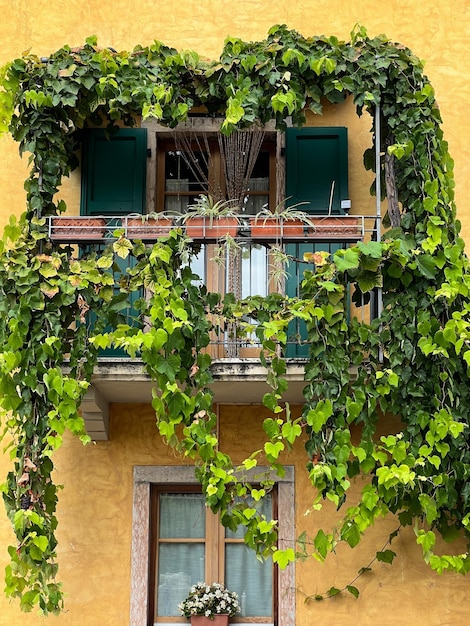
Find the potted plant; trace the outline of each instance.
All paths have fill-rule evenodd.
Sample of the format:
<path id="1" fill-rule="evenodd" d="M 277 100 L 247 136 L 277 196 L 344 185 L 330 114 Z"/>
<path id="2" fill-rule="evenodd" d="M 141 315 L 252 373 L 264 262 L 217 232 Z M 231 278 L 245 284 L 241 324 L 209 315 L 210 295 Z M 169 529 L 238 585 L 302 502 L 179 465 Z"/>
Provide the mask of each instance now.
<path id="1" fill-rule="evenodd" d="M 237 239 L 233 238 L 230 234 L 226 234 L 219 240 L 214 248 L 214 253 L 210 261 L 212 261 L 221 267 L 225 267 L 228 260 L 238 254 L 242 252 L 242 244 Z"/>
<path id="2" fill-rule="evenodd" d="M 199 581 L 196 585 L 192 586 L 188 595 L 178 606 L 180 614 L 191 620 L 192 626 L 227 626 L 229 618 L 233 616 L 241 610 L 238 601 L 238 595 L 234 592 L 228 591 L 221 583 L 212 583 L 211 585 Z"/>
<path id="3" fill-rule="evenodd" d="M 252 238 L 272 239 L 291 238 L 299 238 L 305 235 L 307 226 L 312 225 L 311 216 L 305 212 L 297 208 L 307 202 L 296 203 L 290 206 L 286 205 L 287 200 L 281 201 L 272 211 L 267 204 L 250 220 Z"/>
<path id="4" fill-rule="evenodd" d="M 173 223 L 171 218 L 167 215 L 163 213 L 151 213 L 144 215 L 134 214 L 130 214 L 122 220 L 128 239 L 154 240 L 160 237 L 168 235 Z"/>
<path id="5" fill-rule="evenodd" d="M 202 194 L 196 198 L 195 203 L 189 206 L 185 214 L 181 216 L 181 220 L 186 227 L 187 235 L 193 238 L 217 239 L 227 235 L 234 237 L 237 235 L 239 223 L 238 210 L 233 200 L 220 200 L 216 201 L 211 195 Z"/>

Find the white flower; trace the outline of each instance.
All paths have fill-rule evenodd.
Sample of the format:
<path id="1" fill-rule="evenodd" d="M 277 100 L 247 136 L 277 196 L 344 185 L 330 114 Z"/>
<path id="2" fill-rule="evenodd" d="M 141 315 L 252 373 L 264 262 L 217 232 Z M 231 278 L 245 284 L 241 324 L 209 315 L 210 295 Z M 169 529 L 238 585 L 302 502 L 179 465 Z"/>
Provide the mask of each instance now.
<path id="1" fill-rule="evenodd" d="M 186 599 L 177 606 L 181 614 L 187 617 L 194 615 L 203 615 L 210 617 L 217 614 L 226 613 L 232 616 L 239 612 L 240 608 L 237 600 L 238 596 L 235 592 L 229 592 L 222 584 L 218 583 L 209 584 L 200 582 L 192 586 Z"/>

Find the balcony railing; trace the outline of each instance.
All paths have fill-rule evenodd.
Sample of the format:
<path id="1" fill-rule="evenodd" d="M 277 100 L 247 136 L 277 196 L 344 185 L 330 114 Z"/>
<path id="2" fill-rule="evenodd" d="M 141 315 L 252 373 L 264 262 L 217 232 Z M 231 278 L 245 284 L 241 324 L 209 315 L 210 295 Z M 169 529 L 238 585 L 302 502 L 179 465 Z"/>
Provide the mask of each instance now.
<path id="1" fill-rule="evenodd" d="M 277 231 L 264 218 L 255 223 L 254 218 L 235 223 L 234 231 L 227 231 L 227 226 L 216 220 L 212 225 L 205 219 L 199 225 L 189 222 L 180 226 L 195 243 L 201 244 L 200 251 L 191 264 L 194 271 L 211 291 L 221 293 L 232 292 L 239 298 L 255 295 L 265 296 L 274 290 L 292 297 L 299 295 L 300 285 L 305 269 L 313 269 L 313 263 L 303 260 L 320 251 L 333 253 L 358 241 L 376 239 L 376 218 L 368 216 L 312 216 L 313 225 L 302 224 L 296 229 L 291 222 L 277 223 Z M 61 244 L 74 244 L 101 249 L 121 235 L 131 239 L 140 239 L 150 244 L 167 235 L 174 226 L 169 219 L 144 219 L 140 216 L 105 216 L 81 217 L 60 216 L 46 218 L 50 239 Z M 260 345 L 254 332 L 248 335 L 235 326 L 230 325 L 213 333 L 210 348 L 211 357 L 218 359 L 241 358 L 255 358 L 259 356 Z M 308 357 L 308 347 L 303 340 L 305 333 L 304 324 L 300 321 L 289 326 L 286 356 L 294 358 Z M 348 315 L 367 322 L 378 315 L 380 294 L 373 293 L 368 302 L 355 303 L 349 293 Z M 227 232 L 235 239 L 236 247 L 218 254 L 218 263 L 214 259 L 215 251 Z M 281 270 L 274 249 L 284 255 Z M 136 313 L 129 308 L 129 319 Z"/>
<path id="2" fill-rule="evenodd" d="M 277 221 L 274 225 L 271 220 L 262 218 L 258 219 L 247 217 L 228 225 L 220 219 L 211 222 L 206 218 L 194 218 L 177 225 L 196 242 L 212 242 L 223 237 L 227 234 L 235 238 L 250 239 L 272 242 L 281 240 L 298 241 L 344 242 L 348 243 L 360 241 L 375 234 L 377 218 L 373 216 L 339 215 L 311 215 L 311 224 L 305 224 L 292 221 Z M 48 216 L 47 221 L 48 235 L 53 241 L 71 243 L 110 241 L 121 235 L 131 239 L 141 239 L 148 242 L 154 242 L 168 234 L 174 226 L 169 218 L 150 218 L 128 215 L 130 216 Z M 194 219 L 201 219 L 198 223 Z"/>

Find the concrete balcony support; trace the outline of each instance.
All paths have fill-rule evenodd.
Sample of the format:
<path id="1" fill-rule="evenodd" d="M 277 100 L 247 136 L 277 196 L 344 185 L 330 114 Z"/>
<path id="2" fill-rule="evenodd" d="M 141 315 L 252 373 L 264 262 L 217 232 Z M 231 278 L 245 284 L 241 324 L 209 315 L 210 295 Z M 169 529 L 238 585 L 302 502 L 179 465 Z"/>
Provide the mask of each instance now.
<path id="1" fill-rule="evenodd" d="M 93 440 L 100 441 L 109 439 L 109 403 L 150 403 L 152 399 L 152 391 L 153 383 L 143 369 L 142 363 L 139 359 L 111 358 L 101 359 L 96 369 L 89 389 L 81 405 L 81 411 L 88 433 Z M 266 370 L 257 359 L 223 359 L 213 362 L 212 369 L 214 381 L 211 387 L 214 392 L 214 402 L 222 404 L 260 404 L 263 397 L 270 389 L 266 383 Z M 296 358 L 288 361 L 286 378 L 289 382 L 289 387 L 283 399 L 291 403 L 302 402 L 302 392 L 304 385 L 304 361 Z"/>

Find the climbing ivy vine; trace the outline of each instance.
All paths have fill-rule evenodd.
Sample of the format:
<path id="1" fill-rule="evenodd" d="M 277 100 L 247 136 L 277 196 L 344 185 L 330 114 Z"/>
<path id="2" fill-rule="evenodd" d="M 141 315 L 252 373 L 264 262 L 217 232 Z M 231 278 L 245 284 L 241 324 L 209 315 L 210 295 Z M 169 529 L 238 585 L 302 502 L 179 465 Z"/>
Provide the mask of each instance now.
<path id="1" fill-rule="evenodd" d="M 2 423 L 11 440 L 12 469 L 2 487 L 6 508 L 17 538 L 6 573 L 6 594 L 18 598 L 24 611 L 38 605 L 43 612 L 59 612 L 64 604 L 56 564 L 57 487 L 52 480 L 53 454 L 67 429 L 88 441 L 78 409 L 91 378 L 99 349 L 110 346 L 123 347 L 131 357 L 139 353 L 158 390 L 153 399 L 160 436 L 194 462 L 209 506 L 230 526 L 246 525 L 246 543 L 283 566 L 294 559 L 312 555 L 323 560 L 342 541 L 354 547 L 377 518 L 396 513 L 401 527 L 412 525 L 426 561 L 437 571 L 469 572 L 469 552 L 444 554 L 435 547 L 438 534 L 450 542 L 459 537 L 470 543 L 469 468 L 470 275 L 454 207 L 452 163 L 440 126 L 440 114 L 421 62 L 408 49 L 381 36 L 370 38 L 362 27 L 355 28 L 348 43 L 333 37 L 305 37 L 283 26 L 274 26 L 264 41 L 248 42 L 228 37 L 218 61 L 205 61 L 192 51 L 179 52 L 158 41 L 129 53 L 100 48 L 92 37 L 81 48 L 64 47 L 45 59 L 29 54 L 6 65 L 0 73 L 0 130 L 11 133 L 22 154 L 29 154 L 31 169 L 25 184 L 28 208 L 20 220 L 10 219 L 0 246 L 0 375 Z M 223 116 L 222 133 L 273 120 L 282 130 L 289 116 L 295 125 L 305 124 L 305 111 L 321 114 L 324 102 L 339 103 L 351 97 L 359 115 L 381 107 L 381 173 L 388 186 L 390 228 L 380 242 L 364 242 L 332 255 L 314 255 L 315 271 L 306 271 L 300 299 L 275 294 L 238 301 L 230 293 L 222 300 L 195 281 L 187 261 L 195 250 L 178 229 L 150 248 L 119 236 L 105 251 L 75 258 L 73 249 L 49 240 L 44 218 L 67 210 L 55 197 L 62 181 L 75 168 L 82 129 L 89 125 L 135 125 L 140 117 L 153 117 L 173 128 L 197 106 Z M 265 443 L 238 467 L 218 447 L 212 404 L 210 358 L 204 351 L 213 328 L 234 322 L 241 332 L 256 333 L 263 347 L 260 355 L 271 390 L 262 401 L 273 415 L 264 421 Z M 282 455 L 306 434 L 306 468 L 317 495 L 316 508 L 327 498 L 343 511 L 341 522 L 333 529 L 322 529 L 285 550 L 276 549 L 277 522 L 261 518 L 247 503 L 233 507 L 234 496 L 261 499 L 270 483 L 253 488 L 245 476 L 261 460 L 282 475 Z M 290 320 L 304 319 L 308 330 L 309 357 L 305 369 L 304 407 L 296 419 L 281 398 L 287 388 L 286 363 L 281 356 Z M 377 286 L 383 289 L 384 311 L 369 324 L 347 317 L 348 290 L 367 299 Z M 145 323 L 145 332 L 121 317 L 128 296 L 145 286 L 152 297 L 138 300 L 136 308 Z M 401 431 L 378 437 L 378 424 L 386 412 L 400 417 Z M 361 473 L 370 477 L 356 502 L 347 497 L 353 477 Z M 137 262 L 125 274 L 118 270 L 117 259 L 132 256 Z M 364 167 L 374 169 L 373 149 L 364 153 Z M 382 550 L 376 556 L 387 563 L 394 559 L 392 550 Z"/>

